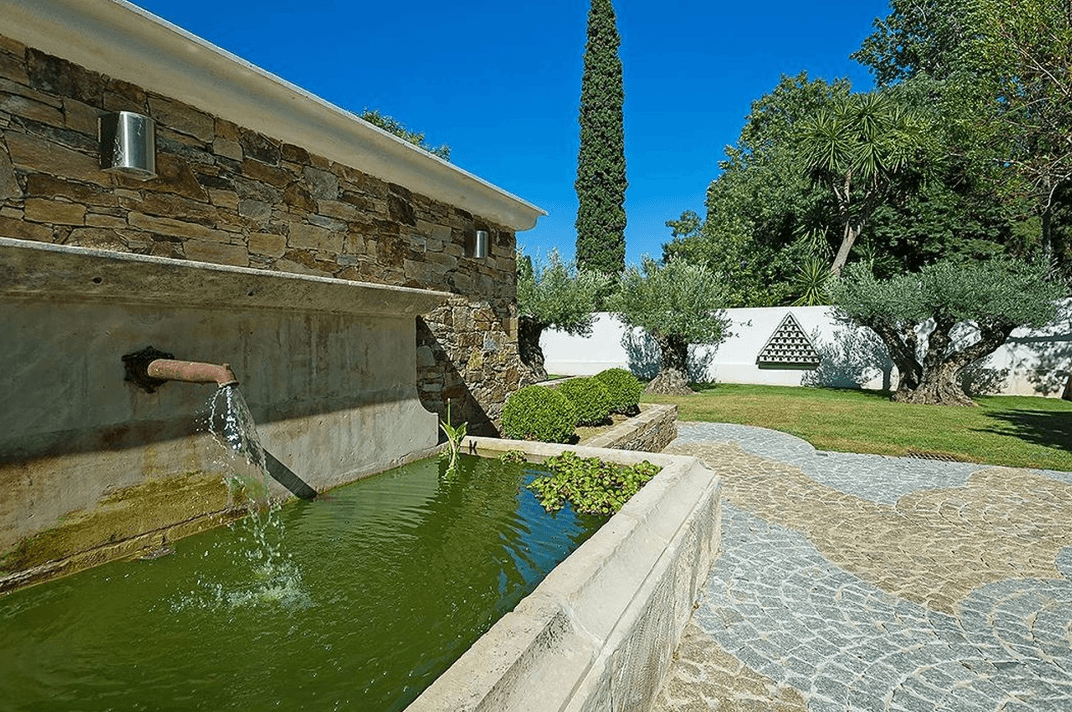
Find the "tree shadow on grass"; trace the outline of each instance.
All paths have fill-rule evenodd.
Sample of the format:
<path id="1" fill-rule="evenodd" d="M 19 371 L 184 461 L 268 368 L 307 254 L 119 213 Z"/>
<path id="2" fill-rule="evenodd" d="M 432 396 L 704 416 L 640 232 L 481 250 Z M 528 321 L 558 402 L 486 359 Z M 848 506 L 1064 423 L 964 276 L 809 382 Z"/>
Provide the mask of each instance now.
<path id="1" fill-rule="evenodd" d="M 1068 411 L 1051 411 L 1019 409 L 988 413 L 986 417 L 1006 423 L 1005 427 L 997 427 L 981 431 L 1016 437 L 1026 442 L 1072 452 L 1072 418 Z"/>
<path id="2" fill-rule="evenodd" d="M 821 398 L 824 393 L 838 394 L 842 393 L 849 397 L 871 400 L 891 401 L 894 391 L 888 390 L 864 389 L 855 387 L 813 386 L 808 385 L 796 386 L 776 386 L 749 384 L 726 384 L 718 382 L 691 382 L 689 386 L 699 393 L 711 392 L 716 393 L 727 390 L 726 386 L 732 386 L 742 389 L 769 389 L 773 397 L 778 397 L 780 390 L 806 397 L 814 393 L 816 398 Z"/>

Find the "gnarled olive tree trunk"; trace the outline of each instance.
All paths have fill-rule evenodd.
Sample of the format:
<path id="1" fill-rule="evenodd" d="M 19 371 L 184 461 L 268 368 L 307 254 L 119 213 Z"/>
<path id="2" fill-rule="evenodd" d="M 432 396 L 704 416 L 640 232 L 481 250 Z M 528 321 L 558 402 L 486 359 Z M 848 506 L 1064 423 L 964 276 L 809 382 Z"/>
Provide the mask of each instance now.
<path id="1" fill-rule="evenodd" d="M 537 381 L 547 380 L 547 373 L 545 367 L 545 358 L 540 343 L 541 334 L 548 325 L 526 316 L 521 316 L 518 320 L 518 348 L 521 361 L 532 370 L 533 378 Z"/>
<path id="2" fill-rule="evenodd" d="M 888 339 L 892 331 L 887 329 L 887 335 L 876 329 L 890 353 L 902 376 L 893 400 L 907 403 L 962 406 L 975 406 L 974 401 L 964 392 L 961 376 L 965 368 L 992 353 L 1004 343 L 1016 326 L 1007 322 L 979 324 L 980 339 L 973 344 L 958 350 L 954 349 L 951 333 L 957 322 L 948 320 L 940 320 L 928 337 L 927 351 L 921 363 L 915 356 L 917 339 L 914 329 L 905 326 L 905 332 L 911 332 L 910 336 L 902 332 L 892 344 Z"/>
<path id="3" fill-rule="evenodd" d="M 654 337 L 660 349 L 661 355 L 660 372 L 649 384 L 645 390 L 648 393 L 666 395 L 689 395 L 694 393 L 689 386 L 687 362 L 688 358 L 688 342 L 680 337 L 668 336 L 657 334 Z"/>

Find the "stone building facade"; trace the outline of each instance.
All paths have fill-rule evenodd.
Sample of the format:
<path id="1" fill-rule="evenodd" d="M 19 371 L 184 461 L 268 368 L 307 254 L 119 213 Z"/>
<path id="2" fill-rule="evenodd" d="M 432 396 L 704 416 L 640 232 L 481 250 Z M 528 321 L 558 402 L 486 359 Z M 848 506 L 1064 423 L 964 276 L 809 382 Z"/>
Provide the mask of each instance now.
<path id="1" fill-rule="evenodd" d="M 505 397 L 528 378 L 517 354 L 515 231 L 509 226 L 317 153 L 168 96 L 160 86 L 141 86 L 95 71 L 0 34 L 0 236 L 12 238 L 450 292 L 451 302 L 418 319 L 418 389 L 425 408 L 443 415 L 450 399 L 454 421 L 470 421 L 470 432 L 493 434 Z M 98 118 L 104 113 L 123 110 L 151 116 L 156 122 L 157 178 L 143 181 L 99 168 Z M 467 246 L 476 230 L 486 230 L 491 238 L 488 258 L 471 259 Z"/>

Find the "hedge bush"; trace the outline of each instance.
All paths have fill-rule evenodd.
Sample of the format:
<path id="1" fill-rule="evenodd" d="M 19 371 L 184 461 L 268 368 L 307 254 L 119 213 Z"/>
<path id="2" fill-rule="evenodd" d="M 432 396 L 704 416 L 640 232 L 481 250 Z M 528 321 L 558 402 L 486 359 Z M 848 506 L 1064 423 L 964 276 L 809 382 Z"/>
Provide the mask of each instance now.
<path id="1" fill-rule="evenodd" d="M 599 381 L 593 378 L 572 378 L 558 386 L 558 390 L 568 398 L 576 410 L 579 425 L 598 425 L 604 423 L 609 417 L 611 410 L 611 396 L 605 386 Z"/>
<path id="2" fill-rule="evenodd" d="M 611 412 L 629 415 L 636 414 L 639 410 L 639 402 L 644 386 L 630 371 L 620 368 L 611 368 L 598 373 L 594 378 L 604 385 L 610 396 L 611 402 Z"/>
<path id="3" fill-rule="evenodd" d="M 563 443 L 571 439 L 578 421 L 576 409 L 565 395 L 548 387 L 534 385 L 524 387 L 509 396 L 503 408 L 501 423 L 504 436 L 511 439 L 532 440 L 547 442 Z"/>

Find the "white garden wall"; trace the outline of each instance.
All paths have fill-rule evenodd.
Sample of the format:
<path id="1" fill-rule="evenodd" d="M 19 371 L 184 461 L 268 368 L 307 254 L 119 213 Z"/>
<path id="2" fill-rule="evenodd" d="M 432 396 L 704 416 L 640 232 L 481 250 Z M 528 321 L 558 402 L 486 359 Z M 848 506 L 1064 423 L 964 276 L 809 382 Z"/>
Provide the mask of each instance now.
<path id="1" fill-rule="evenodd" d="M 693 380 L 778 385 L 815 385 L 879 389 L 897 387 L 897 374 L 880 340 L 870 330 L 858 328 L 837 318 L 831 307 L 730 308 L 731 335 L 716 347 L 692 346 L 689 373 Z M 972 389 L 984 393 L 1059 396 L 1072 362 L 1072 300 L 1067 300 L 1056 323 L 1042 330 L 1016 330 L 1008 342 L 971 374 Z M 659 368 L 659 348 L 639 330 L 627 330 L 618 320 L 608 313 L 599 313 L 590 337 L 576 337 L 548 328 L 541 338 L 548 373 L 566 375 L 591 375 L 610 367 L 624 367 L 643 377 L 653 377 Z M 823 358 L 818 369 L 759 368 L 756 357 L 784 318 L 791 312 Z M 965 327 L 959 338 L 976 339 L 973 328 Z"/>

